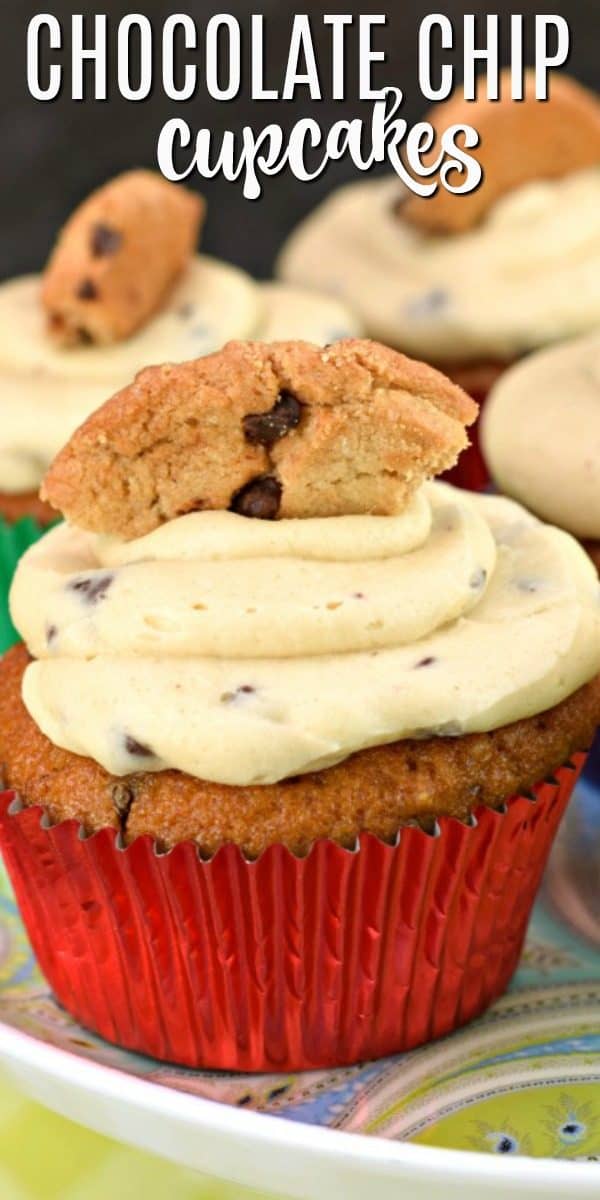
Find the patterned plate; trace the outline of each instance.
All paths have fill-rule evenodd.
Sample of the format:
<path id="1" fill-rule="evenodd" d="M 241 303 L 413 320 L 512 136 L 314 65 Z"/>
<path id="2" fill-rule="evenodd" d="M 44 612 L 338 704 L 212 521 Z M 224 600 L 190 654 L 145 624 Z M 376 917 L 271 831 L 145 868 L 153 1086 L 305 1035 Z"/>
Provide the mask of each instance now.
<path id="1" fill-rule="evenodd" d="M 509 992 L 488 1014 L 461 1032 L 407 1055 L 350 1069 L 285 1076 L 238 1076 L 174 1068 L 112 1048 L 78 1027 L 54 1001 L 36 967 L 4 876 L 0 891 L 0 1019 L 5 1025 L 86 1059 L 173 1090 L 297 1122 L 429 1146 L 476 1151 L 486 1155 L 549 1157 L 600 1163 L 600 744 L 593 762 L 579 786 L 555 848 L 518 973 Z"/>

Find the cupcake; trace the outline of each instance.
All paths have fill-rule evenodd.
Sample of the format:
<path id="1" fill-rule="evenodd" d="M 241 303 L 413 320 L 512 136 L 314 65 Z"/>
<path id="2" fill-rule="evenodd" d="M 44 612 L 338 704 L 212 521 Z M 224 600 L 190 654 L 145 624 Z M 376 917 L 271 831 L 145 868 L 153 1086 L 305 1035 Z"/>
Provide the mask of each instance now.
<path id="1" fill-rule="evenodd" d="M 258 284 L 236 267 L 194 252 L 205 213 L 201 198 L 149 171 L 137 170 L 121 175 L 88 198 L 72 216 L 60 236 L 43 275 L 12 279 L 0 286 L 0 648 L 15 640 L 4 602 L 18 555 L 57 514 L 39 498 L 37 490 L 48 465 L 76 427 L 110 395 L 150 362 L 180 361 L 217 349 L 227 338 L 257 336 L 266 340 L 299 337 L 324 343 L 361 332 L 360 326 L 341 302 L 281 284 Z"/>
<path id="2" fill-rule="evenodd" d="M 535 101 L 533 71 L 527 75 L 526 100 L 515 104 L 510 97 L 510 73 L 501 75 L 500 102 L 466 102 L 458 97 L 434 108 L 428 118 L 438 133 L 454 124 L 469 123 L 477 129 L 482 140 L 477 155 L 485 172 L 482 185 L 469 195 L 453 195 L 441 188 L 428 200 L 413 195 L 393 176 L 352 184 L 335 192 L 292 234 L 280 257 L 278 272 L 284 280 L 329 291 L 353 305 L 369 335 L 438 366 L 482 403 L 492 383 L 510 363 L 531 351 L 568 336 L 586 333 L 600 324 L 600 101 L 591 93 L 564 76 L 554 77 L 549 102 Z M 476 488 L 486 479 L 474 429 L 472 450 L 462 456 L 456 480 Z"/>
<path id="3" fill-rule="evenodd" d="M 0 839 L 21 911 L 42 970 L 59 1000 L 84 1026 L 129 1049 L 188 1066 L 274 1071 L 344 1064 L 398 1052 L 447 1033 L 480 1013 L 506 986 L 517 964 L 529 914 L 552 840 L 600 717 L 600 613 L 595 569 L 576 541 L 504 498 L 472 495 L 431 478 L 454 465 L 476 413 L 474 401 L 437 371 L 370 341 L 348 340 L 324 349 L 305 343 L 233 343 L 206 359 L 148 369 L 85 422 L 53 462 L 41 493 L 66 519 L 26 552 L 15 575 L 10 605 L 23 641 L 0 662 L 0 753 L 6 790 L 0 795 Z"/>

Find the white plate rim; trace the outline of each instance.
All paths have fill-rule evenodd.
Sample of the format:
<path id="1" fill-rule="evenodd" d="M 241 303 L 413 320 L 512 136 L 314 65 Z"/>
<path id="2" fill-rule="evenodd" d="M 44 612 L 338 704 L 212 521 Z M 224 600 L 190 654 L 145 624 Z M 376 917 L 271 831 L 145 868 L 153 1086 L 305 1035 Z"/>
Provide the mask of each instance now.
<path id="1" fill-rule="evenodd" d="M 506 1187 L 531 1188 L 531 1192 L 550 1196 L 555 1192 L 597 1197 L 600 1189 L 600 1169 L 597 1164 L 526 1156 L 503 1157 L 501 1165 L 495 1155 L 448 1148 L 422 1146 L 300 1122 L 236 1107 L 173 1089 L 155 1080 L 144 1079 L 45 1042 L 0 1020 L 0 1056 L 13 1064 L 61 1080 L 74 1087 L 108 1101 L 126 1102 L 157 1117 L 168 1111 L 169 1116 L 201 1129 L 203 1134 L 235 1137 L 251 1141 L 256 1152 L 276 1145 L 279 1152 L 309 1156 L 329 1167 L 343 1161 L 347 1168 L 366 1177 L 373 1173 L 404 1179 L 408 1176 L 456 1185 L 477 1183 Z"/>

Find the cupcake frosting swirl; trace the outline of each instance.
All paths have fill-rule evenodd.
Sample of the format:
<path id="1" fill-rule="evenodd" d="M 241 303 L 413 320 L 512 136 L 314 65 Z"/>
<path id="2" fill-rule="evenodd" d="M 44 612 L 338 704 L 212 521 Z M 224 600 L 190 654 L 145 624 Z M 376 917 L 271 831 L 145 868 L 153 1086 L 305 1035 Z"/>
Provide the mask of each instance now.
<path id="1" fill-rule="evenodd" d="M 50 532 L 27 552 L 17 571 L 11 594 L 12 617 L 35 659 L 24 675 L 24 702 L 40 728 L 57 745 L 94 759 L 115 775 L 175 768 L 204 779 L 232 785 L 267 783 L 332 764 L 365 747 L 405 738 L 487 731 L 554 706 L 600 670 L 600 595 L 594 568 L 571 536 L 539 522 L 510 500 L 473 496 L 441 484 L 428 484 L 418 493 L 407 511 L 392 517 L 361 516 L 265 523 L 222 512 L 199 512 L 182 517 L 131 543 L 105 539 L 65 525 Z"/>
<path id="2" fill-rule="evenodd" d="M 506 360 L 569 335 L 587 332 L 600 324 L 600 167 L 594 167 L 554 180 L 544 180 L 520 186 L 497 201 L 478 227 L 463 233 L 446 236 L 425 234 L 402 219 L 402 195 L 397 179 L 382 179 L 345 186 L 328 199 L 291 236 L 278 262 L 282 278 L 332 292 L 354 306 L 370 335 L 429 361 L 449 362 L 491 357 Z"/>

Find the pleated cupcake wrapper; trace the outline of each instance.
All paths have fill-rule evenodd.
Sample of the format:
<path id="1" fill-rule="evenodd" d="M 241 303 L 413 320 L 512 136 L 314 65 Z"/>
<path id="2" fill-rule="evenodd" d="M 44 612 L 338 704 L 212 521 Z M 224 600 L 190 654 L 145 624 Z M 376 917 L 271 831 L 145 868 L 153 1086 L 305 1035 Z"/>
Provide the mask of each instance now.
<path id="1" fill-rule="evenodd" d="M 12 524 L 0 517 L 0 654 L 20 639 L 10 619 L 8 603 L 9 590 L 18 561 L 27 548 L 38 540 L 47 529 L 32 518 L 25 517 Z"/>
<path id="2" fill-rule="evenodd" d="M 19 906 L 39 965 L 58 1000 L 81 1024 L 109 1041 L 164 1061 L 196 1067 L 268 1072 L 341 1065 L 400 1052 L 447 1033 L 479 1014 L 505 989 L 517 965 L 531 909 L 553 839 L 585 756 L 579 755 L 530 795 L 511 798 L 500 813 L 483 807 L 466 823 L 442 817 L 431 836 L 415 826 L 403 828 L 392 846 L 364 833 L 353 851 L 322 839 L 302 858 L 275 844 L 254 861 L 246 861 L 237 847 L 226 845 L 209 861 L 201 860 L 192 841 L 161 855 L 148 835 L 123 848 L 114 829 L 104 829 L 88 838 L 74 820 L 52 825 L 41 808 L 26 808 L 14 793 L 0 793 L 0 840 Z"/>

